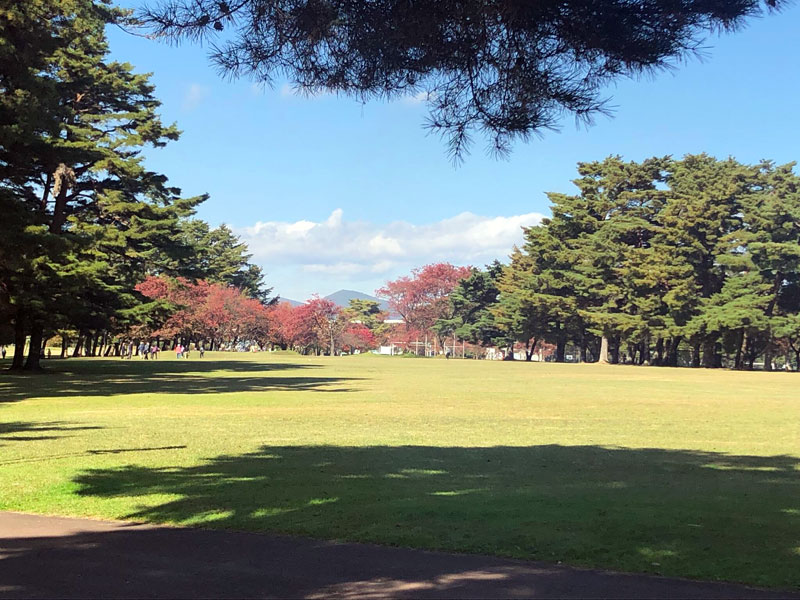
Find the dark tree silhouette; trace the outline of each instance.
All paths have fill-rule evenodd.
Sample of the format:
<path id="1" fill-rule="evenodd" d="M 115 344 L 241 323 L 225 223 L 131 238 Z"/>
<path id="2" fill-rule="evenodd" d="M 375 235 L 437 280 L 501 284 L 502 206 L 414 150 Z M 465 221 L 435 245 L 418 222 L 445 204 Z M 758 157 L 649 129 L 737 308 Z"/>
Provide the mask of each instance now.
<path id="1" fill-rule="evenodd" d="M 426 93 L 430 111 L 429 127 L 447 138 L 452 156 L 461 158 L 475 129 L 489 137 L 492 152 L 507 153 L 513 141 L 556 128 L 565 115 L 590 124 L 593 116 L 607 110 L 602 88 L 615 79 L 663 68 L 700 51 L 706 34 L 737 29 L 752 17 L 782 8 L 789 0 L 429 0 L 163 0 L 144 9 L 139 16 L 155 35 L 174 41 L 190 39 L 211 43 L 213 60 L 227 77 L 249 76 L 270 84 L 275 76 L 288 77 L 301 91 L 343 93 L 363 100 Z"/>

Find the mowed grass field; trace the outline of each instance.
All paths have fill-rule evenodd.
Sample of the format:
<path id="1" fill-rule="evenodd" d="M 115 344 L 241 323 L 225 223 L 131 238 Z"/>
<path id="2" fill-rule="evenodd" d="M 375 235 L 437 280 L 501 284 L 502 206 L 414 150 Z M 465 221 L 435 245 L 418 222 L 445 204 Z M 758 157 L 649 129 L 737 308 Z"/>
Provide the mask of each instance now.
<path id="1" fill-rule="evenodd" d="M 291 354 L 207 354 L 204 359 L 150 361 L 109 359 L 47 360 L 48 373 L 35 376 L 0 373 L 0 509 L 306 535 L 315 537 L 497 555 L 703 579 L 720 579 L 788 589 L 800 588 L 800 375 L 612 366 L 537 364 L 379 357 L 304 357 Z"/>

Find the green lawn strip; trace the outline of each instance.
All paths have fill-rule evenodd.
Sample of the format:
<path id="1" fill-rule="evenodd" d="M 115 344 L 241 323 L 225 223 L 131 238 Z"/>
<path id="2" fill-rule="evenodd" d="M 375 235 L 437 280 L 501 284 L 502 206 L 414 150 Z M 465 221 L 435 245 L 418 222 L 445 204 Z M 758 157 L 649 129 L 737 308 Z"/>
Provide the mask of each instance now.
<path id="1" fill-rule="evenodd" d="M 208 354 L 204 360 L 154 362 L 87 359 L 49 362 L 51 373 L 37 377 L 0 374 L 0 509 L 284 533 L 565 562 L 580 565 L 790 588 L 800 588 L 800 432 L 796 375 L 780 373 L 738 373 L 702 370 L 397 359 L 369 356 L 335 358 L 267 355 Z"/>

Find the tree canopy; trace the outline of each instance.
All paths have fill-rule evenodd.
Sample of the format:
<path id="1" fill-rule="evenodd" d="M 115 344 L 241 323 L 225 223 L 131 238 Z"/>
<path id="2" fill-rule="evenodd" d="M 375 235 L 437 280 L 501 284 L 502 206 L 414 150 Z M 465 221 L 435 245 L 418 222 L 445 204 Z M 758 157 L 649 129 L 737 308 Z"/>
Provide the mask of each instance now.
<path id="1" fill-rule="evenodd" d="M 206 196 L 183 198 L 179 189 L 169 185 L 166 175 L 147 170 L 142 153 L 146 147 L 161 147 L 180 136 L 176 125 L 163 123 L 158 113 L 159 103 L 148 75 L 136 73 L 130 64 L 110 60 L 105 27 L 128 20 L 129 13 L 111 6 L 107 0 L 33 0 L 24 3 L 0 2 L 0 209 L 3 215 L 3 234 L 0 238 L 0 315 L 14 322 L 14 368 L 22 367 L 26 336 L 30 339 L 26 368 L 37 369 L 43 340 L 57 332 L 78 331 L 77 352 L 83 339 L 92 354 L 99 338 L 125 331 L 139 322 L 151 307 L 135 287 L 149 275 L 186 275 L 244 289 L 251 296 L 266 300 L 260 268 L 250 264 L 246 248 L 228 228 L 210 229 L 204 222 L 189 219 Z M 11 332 L 2 328 L 3 344 Z M 189 235 L 195 229 L 204 235 Z"/>
<path id="2" fill-rule="evenodd" d="M 753 166 L 700 154 L 677 159 L 667 157 L 627 163 L 619 157 L 579 164 L 578 195 L 551 193 L 552 217 L 525 231 L 525 244 L 514 252 L 498 283 L 500 294 L 492 309 L 499 324 L 526 344 L 531 335 L 557 345 L 556 360 L 564 360 L 564 345 L 571 341 L 596 360 L 616 362 L 625 354 L 629 362 L 677 366 L 680 348 L 689 356 L 684 365 L 720 367 L 724 354 L 730 366 L 751 369 L 759 356 L 763 357 L 766 370 L 772 368 L 773 355 L 799 349 L 798 332 L 800 253 L 800 177 L 794 173 L 794 164 L 777 165 L 767 160 Z"/>
<path id="3" fill-rule="evenodd" d="M 789 0 L 503 0 L 204 0 L 161 0 L 144 9 L 139 17 L 156 36 L 175 41 L 190 39 L 209 43 L 212 59 L 226 76 L 248 76 L 267 83 L 284 76 L 307 93 L 326 91 L 351 95 L 361 100 L 427 93 L 430 115 L 428 126 L 444 135 L 455 158 L 463 155 L 475 130 L 485 133 L 494 152 L 507 153 L 512 141 L 558 127 L 565 115 L 590 123 L 593 116 L 606 110 L 603 87 L 617 79 L 668 67 L 700 50 L 705 37 L 711 32 L 736 30 L 752 17 L 779 8 Z"/>

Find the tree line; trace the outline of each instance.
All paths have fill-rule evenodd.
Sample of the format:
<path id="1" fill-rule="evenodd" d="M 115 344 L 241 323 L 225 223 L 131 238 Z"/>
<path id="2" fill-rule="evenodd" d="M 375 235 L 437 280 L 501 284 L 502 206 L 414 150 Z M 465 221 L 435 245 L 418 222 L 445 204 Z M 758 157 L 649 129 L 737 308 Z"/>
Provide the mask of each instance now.
<path id="1" fill-rule="evenodd" d="M 105 27 L 129 22 L 130 14 L 104 1 L 76 0 L 34 0 L 4 4 L 0 20 L 0 135 L 0 210 L 4 218 L 0 246 L 0 342 L 14 342 L 13 368 L 37 369 L 45 340 L 57 334 L 79 354 L 110 353 L 113 339 L 137 333 L 135 327 L 152 321 L 160 312 L 137 288 L 149 274 L 236 287 L 260 302 L 268 302 L 269 289 L 264 289 L 262 269 L 250 263 L 246 246 L 226 227 L 212 228 L 192 215 L 206 196 L 187 198 L 161 174 L 148 170 L 141 154 L 146 147 L 161 147 L 180 136 L 176 125 L 163 123 L 157 112 L 159 104 L 148 76 L 136 73 L 130 64 L 110 60 Z M 30 340 L 27 358 L 23 355 L 26 339 Z"/>
<path id="2" fill-rule="evenodd" d="M 793 170 L 794 164 L 777 165 L 769 160 L 750 165 L 700 154 L 677 159 L 666 157 L 628 163 L 618 156 L 578 165 L 577 194 L 549 193 L 552 217 L 524 230 L 524 244 L 514 248 L 508 265 L 495 264 L 473 271 L 456 285 L 449 297 L 453 316 L 437 321 L 437 327 L 480 345 L 523 345 L 529 361 L 539 343 L 553 344 L 555 361 L 564 361 L 567 345 L 575 346 L 583 361 L 752 369 L 760 359 L 768 371 L 778 363 L 800 369 L 800 180 Z"/>

